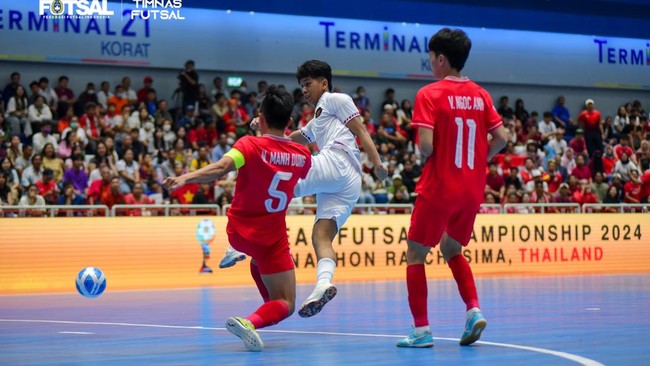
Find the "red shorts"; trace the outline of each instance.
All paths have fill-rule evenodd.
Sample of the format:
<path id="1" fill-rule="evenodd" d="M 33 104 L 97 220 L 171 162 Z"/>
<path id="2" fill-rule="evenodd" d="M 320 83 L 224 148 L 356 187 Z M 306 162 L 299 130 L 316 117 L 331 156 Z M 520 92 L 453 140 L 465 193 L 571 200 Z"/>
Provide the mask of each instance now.
<path id="1" fill-rule="evenodd" d="M 294 269 L 294 263 L 290 253 L 290 245 L 285 231 L 280 240 L 270 243 L 253 242 L 240 235 L 231 225 L 227 225 L 226 229 L 230 243 L 233 248 L 250 256 L 257 264 L 260 274 L 273 274 L 283 272 Z"/>
<path id="2" fill-rule="evenodd" d="M 439 206 L 419 195 L 416 201 L 412 215 L 408 235 L 408 239 L 433 248 L 437 246 L 441 239 L 442 235 L 446 232 L 448 236 L 457 241 L 464 246 L 468 244 L 471 237 L 475 219 L 481 203 L 475 205 Z"/>

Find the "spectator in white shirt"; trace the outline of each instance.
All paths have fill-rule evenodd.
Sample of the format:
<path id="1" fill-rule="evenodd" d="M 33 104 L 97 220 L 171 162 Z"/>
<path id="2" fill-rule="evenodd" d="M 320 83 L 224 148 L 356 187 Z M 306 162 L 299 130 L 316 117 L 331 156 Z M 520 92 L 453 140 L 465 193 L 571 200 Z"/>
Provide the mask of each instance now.
<path id="1" fill-rule="evenodd" d="M 43 121 L 48 120 L 52 120 L 52 113 L 49 107 L 45 102 L 45 97 L 39 94 L 36 98 L 35 103 L 29 106 L 28 111 L 28 119 L 31 125 L 31 131 L 39 131 L 41 125 Z"/>
<path id="2" fill-rule="evenodd" d="M 129 77 L 124 77 L 121 84 L 124 88 L 124 90 L 126 94 L 126 99 L 128 100 L 128 104 L 133 106 L 137 104 L 137 95 L 136 91 L 131 88 L 131 81 Z"/>
<path id="3" fill-rule="evenodd" d="M 547 141 L 551 138 L 556 134 L 557 128 L 553 121 L 553 117 L 552 113 L 547 111 L 548 112 L 544 112 L 542 121 L 538 123 L 538 129 L 541 136 L 542 141 Z"/>
<path id="4" fill-rule="evenodd" d="M 97 99 L 99 104 L 101 105 L 102 111 L 106 111 L 108 108 L 108 99 L 112 97 L 114 95 L 113 94 L 110 90 L 110 85 L 108 81 L 103 81 L 100 86 L 100 90 L 97 94 Z"/>
<path id="5" fill-rule="evenodd" d="M 566 140 L 564 140 L 564 129 L 562 128 L 558 128 L 556 132 L 555 137 L 549 141 L 548 146 L 554 150 L 556 155 L 564 155 L 564 154 L 568 148 L 568 146 Z"/>
<path id="6" fill-rule="evenodd" d="M 68 132 L 72 131 L 76 133 L 76 140 L 81 143 L 82 147 L 86 148 L 85 147 L 88 143 L 88 139 L 85 130 L 79 127 L 79 120 L 77 116 L 73 116 L 70 121 L 70 126 L 61 132 L 61 136 L 66 136 Z"/>
<path id="7" fill-rule="evenodd" d="M 42 156 L 39 154 L 34 154 L 31 159 L 31 165 L 26 168 L 22 173 L 21 185 L 26 188 L 34 184 L 38 181 L 42 180 L 43 169 L 42 164 Z"/>
<path id="8" fill-rule="evenodd" d="M 32 131 L 27 117 L 29 104 L 24 87 L 20 85 L 15 88 L 14 94 L 8 101 L 6 108 L 6 124 L 8 125 L 10 134 L 21 134 L 21 128 L 26 136 L 32 136 Z"/>
<path id="9" fill-rule="evenodd" d="M 41 132 L 34 134 L 33 139 L 33 144 L 34 152 L 38 154 L 42 152 L 43 148 L 46 144 L 50 143 L 54 146 L 58 145 L 56 138 L 51 134 L 52 130 L 52 126 L 51 121 L 47 120 L 42 123 L 41 128 Z"/>
<path id="10" fill-rule="evenodd" d="M 58 103 L 58 97 L 56 93 L 53 88 L 49 87 L 49 81 L 47 77 L 42 77 L 39 81 L 39 85 L 41 90 L 40 94 L 45 97 L 45 103 L 49 106 L 51 111 L 53 115 L 56 115 Z"/>
<path id="11" fill-rule="evenodd" d="M 117 165 L 117 169 L 120 176 L 120 191 L 123 193 L 130 193 L 132 188 L 135 183 L 140 182 L 139 165 L 134 159 L 134 151 L 131 149 L 127 149 L 124 153 L 124 159 L 118 161 Z"/>

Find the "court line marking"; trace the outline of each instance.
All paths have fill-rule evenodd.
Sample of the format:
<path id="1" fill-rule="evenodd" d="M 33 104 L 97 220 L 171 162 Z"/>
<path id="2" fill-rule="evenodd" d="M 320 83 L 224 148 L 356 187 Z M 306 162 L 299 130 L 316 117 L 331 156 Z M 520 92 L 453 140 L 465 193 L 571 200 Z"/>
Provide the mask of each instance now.
<path id="1" fill-rule="evenodd" d="M 70 321 L 64 320 L 45 320 L 23 319 L 0 319 L 0 322 L 39 323 L 62 324 L 122 326 L 133 327 L 159 328 L 174 329 L 211 330 L 225 331 L 225 328 L 194 326 L 166 325 L 133 323 L 111 322 Z M 585 357 L 564 352 L 535 347 L 504 343 L 481 341 L 477 341 L 476 344 L 516 349 L 551 355 L 572 361 L 584 366 L 605 366 L 602 363 Z M 266 330 L 262 329 L 257 332 L 264 333 L 299 334 L 324 335 L 358 337 L 389 338 L 402 338 L 403 335 L 376 334 L 360 333 L 327 332 L 315 331 L 279 330 Z M 453 341 L 458 342 L 459 338 L 433 337 L 437 340 Z"/>
<path id="2" fill-rule="evenodd" d="M 86 332 L 68 331 L 60 331 L 57 333 L 62 334 L 72 334 L 85 335 L 89 335 L 96 334 L 91 332 Z"/>

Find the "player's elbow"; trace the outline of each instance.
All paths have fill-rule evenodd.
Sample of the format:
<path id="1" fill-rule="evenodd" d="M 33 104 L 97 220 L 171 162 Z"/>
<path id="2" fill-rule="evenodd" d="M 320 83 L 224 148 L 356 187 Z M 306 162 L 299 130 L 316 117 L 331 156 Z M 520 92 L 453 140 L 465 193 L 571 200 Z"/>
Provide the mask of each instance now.
<path id="1" fill-rule="evenodd" d="M 418 145 L 420 151 L 423 156 L 427 157 L 431 155 L 433 151 L 433 146 L 432 142 L 426 141 L 420 141 Z"/>
<path id="2" fill-rule="evenodd" d="M 503 149 L 506 145 L 508 140 L 508 133 L 506 129 L 502 126 L 501 126 L 491 133 L 493 141 L 493 144 L 499 148 L 499 150 Z"/>

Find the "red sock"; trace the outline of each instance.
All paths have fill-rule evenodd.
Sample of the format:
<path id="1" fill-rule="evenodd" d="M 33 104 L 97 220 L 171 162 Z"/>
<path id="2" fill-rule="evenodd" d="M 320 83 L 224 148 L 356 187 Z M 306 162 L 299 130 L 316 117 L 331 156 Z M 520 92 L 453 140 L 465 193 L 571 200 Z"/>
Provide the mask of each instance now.
<path id="1" fill-rule="evenodd" d="M 427 310 L 427 299 L 428 293 L 425 269 L 424 264 L 407 265 L 407 279 L 408 301 L 414 320 L 414 326 L 417 327 L 425 326 L 429 325 Z"/>
<path id="2" fill-rule="evenodd" d="M 262 328 L 276 324 L 289 316 L 289 306 L 285 300 L 274 300 L 267 302 L 257 309 L 253 314 L 249 315 L 246 319 L 250 321 L 254 325 L 256 329 Z"/>
<path id="3" fill-rule="evenodd" d="M 262 297 L 265 303 L 269 301 L 270 297 L 268 291 L 268 290 L 262 280 L 261 275 L 258 268 L 256 264 L 254 264 L 251 260 L 250 265 L 250 270 L 252 277 L 253 278 Z"/>
<path id="4" fill-rule="evenodd" d="M 448 264 L 457 283 L 460 295 L 465 303 L 468 311 L 469 310 L 474 307 L 479 307 L 479 304 L 477 292 L 473 276 L 471 269 L 466 259 L 462 254 L 458 254 L 449 260 Z"/>

